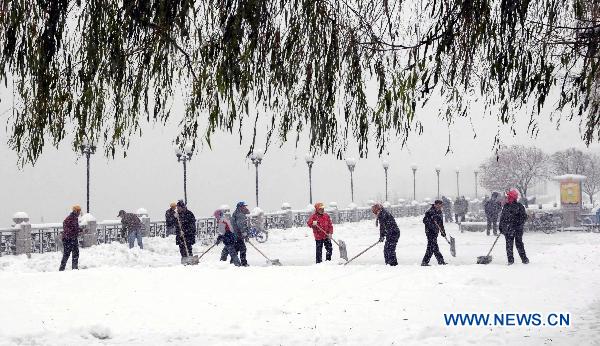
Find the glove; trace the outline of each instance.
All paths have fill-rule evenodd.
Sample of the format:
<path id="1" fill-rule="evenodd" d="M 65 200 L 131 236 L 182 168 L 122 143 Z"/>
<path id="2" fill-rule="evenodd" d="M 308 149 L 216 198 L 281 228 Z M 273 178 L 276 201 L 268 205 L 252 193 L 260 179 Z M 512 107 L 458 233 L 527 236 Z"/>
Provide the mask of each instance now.
<path id="1" fill-rule="evenodd" d="M 382 236 L 379 238 L 379 242 L 383 242 L 385 239 L 386 238 Z"/>
<path id="2" fill-rule="evenodd" d="M 218 236 L 215 244 L 218 245 L 220 244 L 222 240 L 222 236 Z"/>
<path id="3" fill-rule="evenodd" d="M 312 222 L 312 226 L 315 227 L 319 226 L 318 225 L 318 221 L 316 220 L 315 220 Z"/>

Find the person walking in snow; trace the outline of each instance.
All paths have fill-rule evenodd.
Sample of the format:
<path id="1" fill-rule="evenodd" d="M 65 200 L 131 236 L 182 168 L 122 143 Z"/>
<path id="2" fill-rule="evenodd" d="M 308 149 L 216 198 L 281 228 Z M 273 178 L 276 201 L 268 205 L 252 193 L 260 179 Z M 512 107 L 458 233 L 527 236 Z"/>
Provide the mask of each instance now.
<path id="1" fill-rule="evenodd" d="M 447 264 L 444 259 L 439 249 L 437 241 L 438 234 L 440 234 L 444 237 L 446 237 L 443 221 L 442 211 L 443 207 L 443 202 L 440 200 L 436 200 L 429 210 L 425 214 L 423 221 L 425 228 L 425 232 L 427 239 L 427 248 L 421 264 L 423 266 L 429 266 L 429 262 L 433 254 L 438 262 L 438 264 L 443 265 Z"/>
<path id="2" fill-rule="evenodd" d="M 170 208 L 165 212 L 165 220 L 166 232 L 166 236 L 174 235 L 176 231 L 176 228 L 177 220 L 175 216 L 177 204 L 174 202 L 170 204 Z"/>
<path id="3" fill-rule="evenodd" d="M 524 230 L 524 225 L 527 219 L 527 214 L 523 205 L 518 200 L 519 195 L 516 189 L 512 189 L 507 192 L 506 201 L 502 209 L 499 225 L 500 233 L 505 235 L 508 265 L 514 264 L 513 248 L 515 245 L 523 264 L 528 264 L 529 262 L 525 251 L 524 244 L 522 239 Z"/>
<path id="4" fill-rule="evenodd" d="M 232 215 L 232 224 L 235 236 L 235 247 L 236 253 L 239 253 L 240 262 L 242 266 L 248 266 L 246 255 L 247 250 L 246 248 L 245 241 L 247 240 L 249 228 L 247 216 L 250 213 L 245 202 L 241 201 L 236 204 L 236 209 Z"/>
<path id="5" fill-rule="evenodd" d="M 484 209 L 487 221 L 487 235 L 490 236 L 490 231 L 493 227 L 493 234 L 497 236 L 498 227 L 497 223 L 499 214 L 502 207 L 500 202 L 497 197 L 499 196 L 498 192 L 493 192 L 490 198 L 485 201 L 484 205 Z"/>
<path id="6" fill-rule="evenodd" d="M 396 248 L 400 235 L 400 231 L 392 214 L 387 211 L 381 204 L 374 204 L 371 208 L 372 212 L 376 215 L 376 221 L 380 228 L 380 235 L 379 242 L 383 242 L 385 239 L 384 250 L 384 260 L 386 265 L 395 266 L 398 264 L 396 254 Z"/>
<path id="7" fill-rule="evenodd" d="M 453 222 L 452 211 L 452 201 L 448 198 L 446 196 L 442 196 L 443 207 L 443 211 L 445 218 L 445 222 Z"/>
<path id="8" fill-rule="evenodd" d="M 193 255 L 192 247 L 196 240 L 196 220 L 194 214 L 190 211 L 182 200 L 177 201 L 176 215 L 175 213 L 176 221 L 176 245 L 178 245 L 182 259 Z"/>
<path id="9" fill-rule="evenodd" d="M 78 204 L 72 207 L 72 212 L 67 216 L 63 222 L 63 232 L 61 232 L 61 236 L 63 244 L 63 254 L 60 265 L 59 271 L 64 271 L 70 255 L 72 254 L 72 269 L 78 269 L 79 250 L 78 237 L 83 231 L 79 226 L 78 219 L 81 213 L 81 208 Z"/>
<path id="10" fill-rule="evenodd" d="M 231 262 L 236 266 L 240 266 L 241 264 L 239 259 L 237 255 L 235 246 L 236 238 L 235 234 L 231 231 L 231 227 L 229 222 L 226 218 L 222 210 L 216 210 L 213 215 L 216 218 L 218 235 L 216 244 L 223 242 L 224 246 L 221 256 L 220 261 L 227 261 L 227 255 L 231 256 Z"/>
<path id="11" fill-rule="evenodd" d="M 142 236 L 142 225 L 140 220 L 138 216 L 132 213 L 128 213 L 121 209 L 118 213 L 118 217 L 121 218 L 121 222 L 124 232 L 126 232 L 129 246 L 130 249 L 134 247 L 134 244 L 136 240 L 140 249 L 143 249 Z"/>
<path id="12" fill-rule="evenodd" d="M 332 257 L 332 248 L 331 236 L 333 232 L 333 225 L 330 216 L 325 211 L 323 203 L 319 202 L 314 205 L 315 211 L 309 218 L 307 223 L 310 228 L 312 228 L 316 246 L 316 263 L 322 263 L 322 250 L 324 245 L 326 251 L 326 261 L 330 261 Z"/>

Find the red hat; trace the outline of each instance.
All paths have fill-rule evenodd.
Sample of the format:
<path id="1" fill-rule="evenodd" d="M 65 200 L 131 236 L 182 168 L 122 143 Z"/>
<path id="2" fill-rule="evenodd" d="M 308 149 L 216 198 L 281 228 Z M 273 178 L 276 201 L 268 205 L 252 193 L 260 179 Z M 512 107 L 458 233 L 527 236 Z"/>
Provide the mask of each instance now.
<path id="1" fill-rule="evenodd" d="M 507 192 L 507 202 L 510 203 L 515 202 L 518 200 L 519 194 L 517 190 L 516 189 L 512 189 Z"/>

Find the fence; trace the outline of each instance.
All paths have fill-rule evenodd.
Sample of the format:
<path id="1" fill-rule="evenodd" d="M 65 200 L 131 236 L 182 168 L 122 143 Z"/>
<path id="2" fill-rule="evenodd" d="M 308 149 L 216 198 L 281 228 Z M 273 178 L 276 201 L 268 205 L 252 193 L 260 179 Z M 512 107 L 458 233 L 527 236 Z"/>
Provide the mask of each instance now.
<path id="1" fill-rule="evenodd" d="M 60 235 L 62 231 L 62 224 L 33 224 L 23 223 L 15 227 L 0 229 L 0 256 L 28 253 L 40 253 L 56 251 L 62 251 L 62 243 Z M 251 224 L 255 227 L 266 230 L 306 226 L 312 211 L 304 210 L 295 210 L 287 209 L 268 213 L 261 213 L 250 217 Z M 80 246 L 86 247 L 98 244 L 108 244 L 114 242 L 124 243 L 126 241 L 121 224 L 119 220 L 108 220 L 99 222 L 92 221 L 81 225 L 85 230 L 84 234 L 80 237 Z M 359 207 L 347 209 L 339 209 L 333 204 L 327 210 L 331 217 L 333 223 L 337 224 L 375 219 L 369 207 Z M 216 221 L 213 217 L 198 218 L 196 222 L 197 230 L 196 238 L 199 242 L 206 245 L 215 241 L 217 236 Z M 428 203 L 407 205 L 394 205 L 386 207 L 396 218 L 422 215 L 430 207 Z M 147 237 L 167 237 L 165 221 L 151 221 L 147 216 L 142 216 L 143 235 Z M 476 202 L 472 207 L 477 210 Z"/>

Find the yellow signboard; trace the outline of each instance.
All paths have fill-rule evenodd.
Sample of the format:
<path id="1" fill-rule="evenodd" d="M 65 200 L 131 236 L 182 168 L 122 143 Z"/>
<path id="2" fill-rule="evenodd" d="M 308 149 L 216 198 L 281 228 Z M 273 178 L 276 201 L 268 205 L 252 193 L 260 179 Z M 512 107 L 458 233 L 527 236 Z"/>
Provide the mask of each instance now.
<path id="1" fill-rule="evenodd" d="M 580 182 L 561 182 L 560 186 L 560 190 L 561 204 L 566 205 L 564 204 L 571 205 L 579 205 L 581 202 L 581 193 Z"/>

